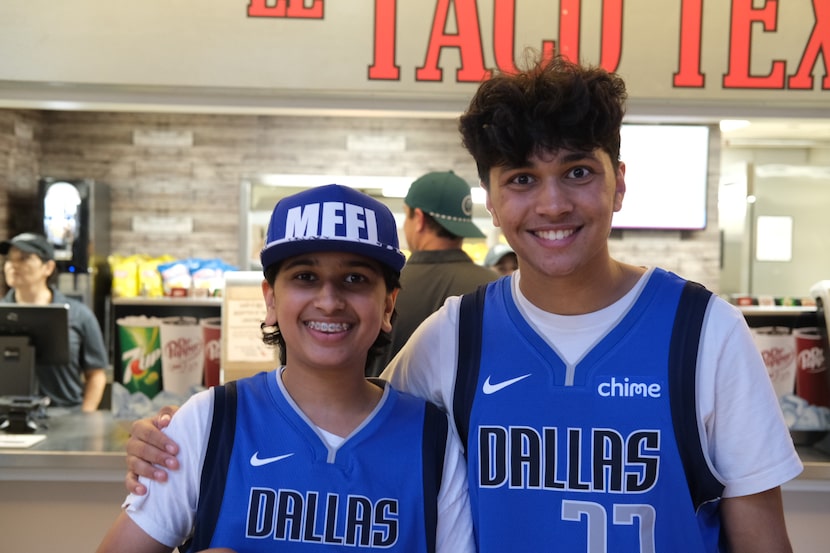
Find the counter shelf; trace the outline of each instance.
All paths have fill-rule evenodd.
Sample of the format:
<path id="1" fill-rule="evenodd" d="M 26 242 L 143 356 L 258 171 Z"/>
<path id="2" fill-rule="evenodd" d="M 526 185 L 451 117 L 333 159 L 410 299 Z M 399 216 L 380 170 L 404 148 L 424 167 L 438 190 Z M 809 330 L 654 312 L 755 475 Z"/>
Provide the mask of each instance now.
<path id="1" fill-rule="evenodd" d="M 117 322 L 120 318 L 134 316 L 142 316 L 162 318 L 169 317 L 192 317 L 198 319 L 221 317 L 223 297 L 162 297 L 156 298 L 136 297 L 134 298 L 114 298 L 111 303 L 108 327 L 110 359 L 113 367 L 113 381 L 118 382 L 123 382 L 124 368 L 122 362 L 119 334 Z"/>
<path id="2" fill-rule="evenodd" d="M 742 313 L 746 315 L 769 315 L 776 316 L 781 315 L 788 316 L 786 315 L 795 316 L 807 313 L 807 314 L 816 312 L 816 306 L 738 306 Z"/>
<path id="3" fill-rule="evenodd" d="M 221 306 L 223 300 L 222 297 L 197 297 L 189 296 L 187 297 L 155 297 L 157 298 L 144 297 L 116 298 L 112 299 L 112 305 L 149 306 L 167 306 L 190 307 L 202 307 Z"/>
<path id="4" fill-rule="evenodd" d="M 795 479 L 783 485 L 784 489 L 803 491 L 821 491 L 830 492 L 830 431 L 821 440 L 809 446 L 795 446 L 804 467 L 804 471 Z"/>
<path id="5" fill-rule="evenodd" d="M 792 328 L 813 327 L 818 326 L 817 313 L 815 306 L 741 306 L 739 308 L 750 327 L 769 327 L 771 326 Z"/>
<path id="6" fill-rule="evenodd" d="M 110 411 L 97 411 L 92 413 L 74 413 L 48 417 L 37 421 L 41 426 L 35 434 L 46 434 L 46 439 L 28 448 L 0 448 L 0 481 L 30 481 L 123 482 L 126 470 L 125 455 L 125 445 L 128 438 L 131 421 L 114 420 Z"/>

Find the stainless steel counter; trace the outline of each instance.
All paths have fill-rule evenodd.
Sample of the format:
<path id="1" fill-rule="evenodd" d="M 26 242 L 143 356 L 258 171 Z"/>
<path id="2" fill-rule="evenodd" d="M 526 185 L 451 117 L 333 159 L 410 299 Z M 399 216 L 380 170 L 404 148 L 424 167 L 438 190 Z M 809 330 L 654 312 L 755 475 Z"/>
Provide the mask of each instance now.
<path id="1" fill-rule="evenodd" d="M 35 434 L 46 434 L 46 439 L 28 448 L 0 448 L 0 480 L 114 482 L 122 482 L 126 471 L 124 445 L 129 436 L 129 421 L 115 421 L 109 411 L 99 411 L 92 413 L 72 413 L 39 420 L 45 427 L 38 430 Z"/>
<path id="2" fill-rule="evenodd" d="M 804 466 L 802 473 L 794 480 L 784 485 L 784 489 L 788 489 L 804 491 L 823 491 L 830 492 L 830 434 L 827 434 L 822 440 L 810 446 L 797 446 L 797 450 Z"/>

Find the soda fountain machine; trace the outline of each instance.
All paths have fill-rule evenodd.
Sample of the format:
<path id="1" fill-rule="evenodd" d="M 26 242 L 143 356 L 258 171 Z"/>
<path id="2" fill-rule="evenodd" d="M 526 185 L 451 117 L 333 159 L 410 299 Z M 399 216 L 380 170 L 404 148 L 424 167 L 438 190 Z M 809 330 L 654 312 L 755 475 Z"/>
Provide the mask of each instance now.
<path id="1" fill-rule="evenodd" d="M 112 285 L 107 261 L 110 245 L 109 191 L 105 184 L 89 179 L 60 179 L 47 177 L 39 179 L 38 204 L 42 212 L 43 232 L 54 248 L 57 267 L 57 287 L 62 293 L 81 301 L 93 310 L 103 329 L 107 329 L 107 298 Z"/>

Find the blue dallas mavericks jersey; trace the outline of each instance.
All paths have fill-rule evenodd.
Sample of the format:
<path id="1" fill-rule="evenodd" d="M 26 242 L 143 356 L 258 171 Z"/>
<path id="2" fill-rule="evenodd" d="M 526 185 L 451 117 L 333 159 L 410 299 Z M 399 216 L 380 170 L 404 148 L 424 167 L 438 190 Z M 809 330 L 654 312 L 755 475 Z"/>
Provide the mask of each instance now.
<path id="1" fill-rule="evenodd" d="M 509 277 L 488 285 L 484 296 L 480 364 L 477 377 L 463 374 L 464 341 L 459 347 L 459 374 L 456 384 L 456 420 L 469 414 L 469 424 L 459 424 L 462 439 L 466 435 L 472 512 L 481 552 L 542 551 L 575 553 L 636 552 L 718 552 L 719 528 L 716 502 L 723 488 L 709 471 L 702 456 L 695 416 L 693 363 L 684 379 L 673 382 L 678 393 L 670 397 L 670 347 L 676 311 L 686 282 L 675 275 L 656 269 L 627 314 L 571 369 L 527 323 L 513 302 Z M 697 330 L 676 333 L 692 339 L 691 351 L 673 354 L 696 358 L 700 323 L 710 293 L 697 286 L 705 295 L 700 303 Z M 458 397 L 467 377 L 472 408 Z M 673 421 L 671 401 L 678 403 Z M 469 325 L 460 332 L 472 333 Z M 675 428 L 685 435 L 679 440 Z M 693 452 L 681 456 L 680 449 Z"/>
<path id="2" fill-rule="evenodd" d="M 216 389 L 214 420 L 204 468 L 194 537 L 189 550 L 197 551 L 208 546 L 228 546 L 240 551 L 369 551 L 417 552 L 434 551 L 437 498 L 442 474 L 447 426 L 446 416 L 433 405 L 388 387 L 386 397 L 375 413 L 336 450 L 330 450 L 281 392 L 273 373 L 262 373 Z"/>

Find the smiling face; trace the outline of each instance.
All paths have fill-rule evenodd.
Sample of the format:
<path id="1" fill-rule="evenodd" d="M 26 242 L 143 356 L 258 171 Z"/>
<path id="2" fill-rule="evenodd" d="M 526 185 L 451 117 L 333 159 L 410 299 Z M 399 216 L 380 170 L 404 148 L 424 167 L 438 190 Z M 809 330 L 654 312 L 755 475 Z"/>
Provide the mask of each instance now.
<path id="1" fill-rule="evenodd" d="M 625 188 L 623 163 L 615 170 L 608 153 L 600 149 L 588 152 L 561 150 L 532 156 L 525 165 L 518 167 L 497 166 L 490 169 L 487 206 L 492 215 L 494 225 L 500 227 L 520 260 L 522 289 L 529 298 L 550 293 L 551 279 L 564 283 L 596 282 L 596 274 L 607 271 L 610 258 L 607 244 L 613 213 L 621 208 Z"/>
<path id="2" fill-rule="evenodd" d="M 293 369 L 308 368 L 339 370 L 354 369 L 362 379 L 368 351 L 381 331 L 391 332 L 391 319 L 398 290 L 387 291 L 380 263 L 360 255 L 336 252 L 315 252 L 289 258 L 282 262 L 272 287 L 263 281 L 263 292 L 267 308 L 266 324 L 277 323 L 286 345 L 286 365 Z"/>

